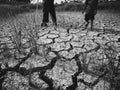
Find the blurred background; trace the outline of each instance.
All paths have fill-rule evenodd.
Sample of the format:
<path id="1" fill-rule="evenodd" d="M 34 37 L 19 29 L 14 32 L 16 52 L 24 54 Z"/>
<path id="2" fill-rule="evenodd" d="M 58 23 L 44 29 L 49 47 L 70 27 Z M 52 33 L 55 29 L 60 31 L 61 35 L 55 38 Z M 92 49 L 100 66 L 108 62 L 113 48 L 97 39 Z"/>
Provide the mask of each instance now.
<path id="1" fill-rule="evenodd" d="M 10 15 L 14 15 L 20 13 L 32 11 L 36 10 L 36 8 L 41 10 L 42 8 L 42 0 L 0 0 L 0 17 L 8 17 L 8 13 Z M 85 0 L 54 0 L 54 1 L 56 8 L 57 11 L 81 11 L 83 8 L 83 4 Z M 119 4 L 120 6 L 120 1 L 118 0 L 99 0 L 99 2 L 98 9 L 101 10 L 110 10 L 119 11 L 120 9 Z"/>
<path id="2" fill-rule="evenodd" d="M 48 81 L 52 82 L 56 87 L 60 87 L 65 88 L 75 84 L 78 90 L 120 90 L 120 0 L 99 0 L 98 12 L 95 18 L 94 26 L 94 30 L 90 32 L 90 28 L 88 26 L 88 30 L 84 30 L 81 26 L 84 21 L 84 16 L 81 12 L 84 6 L 84 0 L 54 0 L 56 11 L 57 20 L 58 26 L 57 30 L 52 27 L 52 22 L 51 18 L 48 24 L 49 28 L 43 29 L 40 25 L 42 22 L 42 18 L 43 14 L 42 9 L 43 8 L 42 4 L 42 0 L 0 0 L 0 90 L 50 90 L 52 89 L 45 89 L 52 84 L 49 85 L 39 78 L 39 72 L 33 73 L 31 77 L 31 70 L 30 75 L 26 75 L 28 74 L 27 70 L 32 68 L 42 67 L 46 66 L 47 68 L 52 59 L 54 64 L 54 58 L 58 55 L 55 53 L 48 53 L 48 51 L 54 50 L 59 52 L 63 57 L 58 60 L 55 65 L 51 64 L 50 68 L 46 69 L 44 74 Z M 75 76 L 78 77 L 83 83 L 78 82 L 73 80 L 72 82 L 72 75 L 77 72 L 78 74 L 79 66 L 82 66 L 83 71 L 86 71 L 87 73 L 82 72 L 79 76 Z M 30 57 L 26 58 L 26 63 L 23 57 L 29 54 L 32 50 L 33 54 Z M 14 67 L 17 72 L 13 72 L 9 71 L 9 67 Z M 104 75 L 104 71 L 108 70 L 108 73 Z M 94 89 L 87 87 L 93 85 Z M 81 63 L 77 62 L 78 58 L 79 58 Z M 16 69 L 15 65 L 18 64 L 17 69 Z M 78 57 L 79 52 L 82 54 Z M 74 89 L 65 89 L 68 90 L 76 90 Z M 38 89 L 36 89 L 36 86 L 39 86 Z M 23 58 L 23 62 L 21 64 L 22 58 Z M 4 73 L 7 69 L 8 72 Z M 43 89 L 39 88 L 40 87 L 45 88 Z M 75 83 L 77 82 L 78 87 Z M 63 90 L 61 89 L 55 89 L 58 90 Z"/>

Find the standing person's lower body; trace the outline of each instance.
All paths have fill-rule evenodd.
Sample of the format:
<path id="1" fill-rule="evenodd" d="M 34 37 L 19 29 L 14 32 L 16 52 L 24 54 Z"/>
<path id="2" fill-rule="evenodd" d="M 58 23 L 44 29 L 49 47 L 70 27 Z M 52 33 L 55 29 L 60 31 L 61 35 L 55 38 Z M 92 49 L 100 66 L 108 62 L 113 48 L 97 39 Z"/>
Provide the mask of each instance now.
<path id="1" fill-rule="evenodd" d="M 91 30 L 93 30 L 93 26 L 95 14 L 90 13 L 86 13 L 88 14 L 85 14 L 85 19 L 86 23 L 85 27 L 89 27 L 88 26 L 91 21 Z"/>
<path id="2" fill-rule="evenodd" d="M 50 13 L 53 23 L 53 25 L 57 26 L 56 14 L 54 6 L 49 10 L 49 14 Z"/>
<path id="3" fill-rule="evenodd" d="M 47 24 L 49 21 L 49 13 L 50 13 L 53 23 L 53 25 L 57 26 L 56 15 L 54 5 L 49 6 L 45 6 L 44 4 L 43 13 L 43 18 L 41 26 L 47 26 Z"/>

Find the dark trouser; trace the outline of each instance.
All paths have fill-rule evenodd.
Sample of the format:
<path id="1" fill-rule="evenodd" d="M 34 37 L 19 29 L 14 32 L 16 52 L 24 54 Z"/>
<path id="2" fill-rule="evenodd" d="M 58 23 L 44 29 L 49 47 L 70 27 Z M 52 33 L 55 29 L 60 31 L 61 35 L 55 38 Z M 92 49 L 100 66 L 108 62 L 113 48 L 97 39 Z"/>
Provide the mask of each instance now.
<path id="1" fill-rule="evenodd" d="M 91 30 L 93 30 L 93 22 L 95 18 L 95 14 L 87 13 L 89 14 L 85 14 L 85 21 L 87 22 L 86 27 L 88 26 L 89 22 L 90 19 L 91 21 Z"/>
<path id="2" fill-rule="evenodd" d="M 85 14 L 85 21 L 88 22 L 89 20 L 93 21 L 94 20 L 94 16 L 96 15 L 93 14 Z"/>
<path id="3" fill-rule="evenodd" d="M 56 15 L 54 5 L 48 6 L 44 5 L 43 10 L 43 23 L 45 23 L 49 22 L 49 13 L 50 13 L 53 23 L 56 23 Z"/>

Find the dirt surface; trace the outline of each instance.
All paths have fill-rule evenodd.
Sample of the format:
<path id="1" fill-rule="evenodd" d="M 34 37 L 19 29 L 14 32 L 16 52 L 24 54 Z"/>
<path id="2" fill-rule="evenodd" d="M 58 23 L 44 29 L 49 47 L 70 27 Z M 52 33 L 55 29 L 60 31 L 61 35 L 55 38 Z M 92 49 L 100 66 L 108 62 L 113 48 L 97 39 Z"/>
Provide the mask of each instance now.
<path id="1" fill-rule="evenodd" d="M 93 71 L 93 69 L 100 65 L 106 64 L 109 62 L 105 57 L 103 53 L 105 48 L 108 46 L 114 46 L 116 51 L 119 53 L 120 51 L 120 21 L 120 15 L 116 13 L 104 12 L 101 11 L 96 17 L 96 19 L 94 23 L 94 30 L 91 31 L 89 27 L 85 29 L 80 25 L 84 22 L 83 18 L 84 18 L 80 12 L 59 12 L 57 13 L 58 17 L 58 27 L 55 29 L 51 24 L 51 20 L 49 26 L 49 27 L 43 29 L 38 25 L 32 27 L 32 29 L 35 29 L 37 33 L 35 37 L 36 37 L 36 42 L 39 50 L 41 53 L 41 45 L 47 45 L 47 47 L 50 47 L 55 51 L 59 52 L 60 55 L 67 59 L 62 59 L 58 60 L 52 70 L 48 70 L 46 73 L 49 77 L 53 79 L 56 87 L 58 86 L 62 86 L 63 88 L 64 89 L 70 85 L 72 84 L 71 74 L 72 76 L 77 70 L 78 69 L 76 61 L 72 58 L 77 54 L 83 55 L 84 54 L 86 55 L 84 60 L 80 59 L 81 62 L 89 63 L 88 68 L 88 70 Z M 10 90 L 10 88 L 14 88 L 11 90 L 17 90 L 15 89 L 24 90 L 32 90 L 28 84 L 28 77 L 24 77 L 16 73 L 10 72 L 6 75 L 7 79 L 5 79 L 4 86 L 8 88 L 8 90 Z M 13 39 L 18 38 L 12 36 L 12 33 L 7 33 L 12 31 L 10 24 L 6 24 L 1 26 L 0 33 L 0 37 L 1 49 L 0 51 L 2 51 L 2 47 L 7 44 L 8 48 L 14 48 L 14 44 L 12 41 Z M 50 59 L 56 56 L 53 52 L 51 52 L 46 56 L 48 60 L 48 61 L 45 61 L 44 56 L 34 56 L 34 55 L 20 67 L 24 67 L 29 68 L 29 64 L 32 63 L 34 67 L 47 65 Z M 106 79 L 102 79 L 95 85 L 96 86 L 92 89 L 79 82 L 78 85 L 78 90 L 108 90 L 109 84 Z M 93 73 L 83 71 L 83 72 L 79 74 L 77 78 L 79 79 L 81 78 L 88 82 L 90 82 L 94 81 L 99 73 L 93 72 L 97 74 L 91 74 Z M 18 61 L 11 59 L 13 58 L 7 59 L 8 53 L 10 52 L 6 50 L 6 52 L 0 56 L 2 64 L 4 62 L 9 62 L 9 66 L 14 66 L 17 62 Z M 39 86 L 42 85 L 44 86 L 42 87 L 46 87 L 46 83 L 45 85 L 43 81 L 37 79 L 37 74 L 36 72 L 33 76 L 33 82 L 38 84 Z M 27 46 L 28 40 L 29 39 L 25 36 L 27 35 L 25 29 L 21 31 L 25 33 L 23 35 L 22 38 L 22 43 Z M 37 19 L 37 24 L 41 24 L 41 14 Z M 20 20 L 24 20 L 24 16 L 20 15 L 18 21 Z M 23 24 L 22 26 L 26 27 L 27 25 Z M 32 15 L 26 14 L 26 16 L 30 16 Z M 7 58 L 3 61 L 3 57 Z M 29 48 L 24 50 L 26 51 L 30 49 Z M 34 30 L 33 31 L 35 34 Z"/>

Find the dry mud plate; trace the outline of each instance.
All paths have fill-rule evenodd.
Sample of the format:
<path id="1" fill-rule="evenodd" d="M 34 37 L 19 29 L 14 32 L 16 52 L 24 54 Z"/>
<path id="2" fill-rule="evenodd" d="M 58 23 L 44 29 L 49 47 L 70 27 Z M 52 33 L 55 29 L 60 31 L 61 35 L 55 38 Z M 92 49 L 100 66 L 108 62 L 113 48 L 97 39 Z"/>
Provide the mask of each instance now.
<path id="1" fill-rule="evenodd" d="M 95 29 L 92 31 L 88 28 L 84 30 L 83 28 L 65 28 L 61 26 L 57 27 L 57 29 L 51 26 L 46 28 L 42 29 L 38 26 L 27 25 L 19 23 L 1 26 L 0 33 L 0 58 L 1 62 L 0 75 L 0 84 L 4 89 L 2 90 L 109 90 L 110 87 L 116 89 L 114 90 L 119 90 L 120 86 L 119 82 L 120 80 L 120 73 L 119 69 L 120 59 L 120 29 L 117 27 L 112 28 L 112 23 L 110 26 L 106 23 L 100 21 L 95 25 Z"/>

